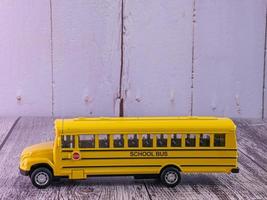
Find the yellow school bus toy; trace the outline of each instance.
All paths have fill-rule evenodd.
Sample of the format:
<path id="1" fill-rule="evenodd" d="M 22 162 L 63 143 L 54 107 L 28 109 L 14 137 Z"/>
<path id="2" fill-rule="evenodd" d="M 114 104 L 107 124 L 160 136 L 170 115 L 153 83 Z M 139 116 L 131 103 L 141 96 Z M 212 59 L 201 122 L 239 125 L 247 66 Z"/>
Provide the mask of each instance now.
<path id="1" fill-rule="evenodd" d="M 236 131 L 236 127 L 232 120 L 228 118 L 204 117 L 127 117 L 123 118 L 89 118 L 59 119 L 55 121 L 55 137 L 54 141 L 38 144 L 25 148 L 21 155 L 20 162 L 20 172 L 24 175 L 30 176 L 33 185 L 40 189 L 49 186 L 54 177 L 66 177 L 70 179 L 85 179 L 91 176 L 125 175 L 140 178 L 145 178 L 158 177 L 164 185 L 172 187 L 178 184 L 181 179 L 181 173 L 238 173 Z"/>

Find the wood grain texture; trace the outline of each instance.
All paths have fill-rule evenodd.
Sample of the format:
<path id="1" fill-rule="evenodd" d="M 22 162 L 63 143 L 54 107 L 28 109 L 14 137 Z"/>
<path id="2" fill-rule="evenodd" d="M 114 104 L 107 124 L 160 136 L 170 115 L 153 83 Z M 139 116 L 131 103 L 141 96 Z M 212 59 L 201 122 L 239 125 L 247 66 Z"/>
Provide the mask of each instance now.
<path id="1" fill-rule="evenodd" d="M 21 0 L 16 0 L 12 1 L 6 0 L 2 0 L 0 7 L 0 25 L 1 29 L 0 34 L 0 72 L 1 76 L 0 81 L 0 112 L 1 116 L 35 115 L 51 115 L 52 111 L 51 84 L 50 34 L 49 5 L 49 1 Z"/>
<path id="2" fill-rule="evenodd" d="M 54 90 L 54 112 L 56 116 L 82 116 L 80 115 L 91 116 L 102 115 L 109 116 L 118 115 L 118 104 L 117 100 L 119 84 L 120 68 L 120 30 L 121 20 L 120 16 L 121 10 L 121 0 L 106 0 L 99 2 L 98 0 L 88 1 L 79 0 L 75 1 L 70 1 L 60 0 L 58 1 L 52 1 L 53 23 L 53 35 L 54 75 L 55 79 Z"/>
<path id="3" fill-rule="evenodd" d="M 36 189 L 31 183 L 28 177 L 25 177 L 18 174 L 19 156 L 23 148 L 32 144 L 54 139 L 52 118 L 26 118 L 20 119 L 11 134 L 1 151 L 0 168 L 0 199 L 104 199 L 112 199 L 116 200 L 123 199 L 130 199 L 134 200 L 141 199 L 166 199 L 170 200 L 175 199 L 217 199 L 221 200 L 230 199 L 267 199 L 267 193 L 266 146 L 267 135 L 266 137 L 267 122 L 260 120 L 245 120 L 235 119 L 238 129 L 239 160 L 240 174 L 182 174 L 182 183 L 174 188 L 168 188 L 163 186 L 156 180 L 137 181 L 130 177 L 116 177 L 90 178 L 85 181 L 71 181 L 64 179 L 60 182 L 54 183 L 48 189 L 42 190 Z M 7 119 L 0 119 L 0 130 L 5 130 L 12 123 Z"/>
<path id="4" fill-rule="evenodd" d="M 154 0 L 143 1 L 133 0 L 125 1 L 124 8 L 124 56 L 123 87 L 124 109 L 126 116 L 155 115 L 190 115 L 190 99 L 191 93 L 190 89 L 191 85 L 192 33 L 192 20 L 193 0 L 174 1 Z"/>
<path id="5" fill-rule="evenodd" d="M 267 157 L 265 156 L 267 148 L 267 134 L 266 136 L 267 128 L 267 124 L 265 121 L 257 120 L 250 120 L 240 119 L 235 121 L 237 125 L 238 129 L 237 128 L 238 134 L 238 144 L 240 148 L 240 152 L 241 151 L 260 166 L 264 168 L 267 174 Z"/>
<path id="6" fill-rule="evenodd" d="M 24 177 L 19 175 L 18 169 L 19 163 L 19 158 L 20 154 L 24 148 L 32 144 L 37 143 L 44 141 L 51 140 L 54 138 L 53 127 L 53 122 L 51 118 L 22 118 L 15 127 L 4 146 L 1 150 L 0 171 L 0 182 L 2 183 L 0 186 L 0 199 L 42 199 L 38 197 L 42 197 L 46 195 L 47 199 L 53 199 L 50 193 L 56 193 L 53 188 L 46 191 L 38 191 L 37 189 L 33 188 L 28 177 Z M 55 191 L 59 190 L 56 187 Z"/>
<path id="7" fill-rule="evenodd" d="M 67 180 L 66 182 L 62 182 L 58 185 L 61 187 L 59 194 L 60 199 L 99 199 L 104 200 L 108 199 L 113 200 L 121 200 L 125 199 L 138 200 L 136 199 L 145 200 L 149 200 L 149 197 L 144 186 L 143 182 L 134 181 L 133 178 L 127 177 L 110 177 L 108 178 L 90 178 L 85 181 L 71 181 Z"/>
<path id="8" fill-rule="evenodd" d="M 219 0 L 196 0 L 196 7 L 195 44 L 195 53 L 194 64 L 195 68 L 194 85 L 194 95 L 193 114 L 198 115 L 223 115 L 235 117 L 261 117 L 262 107 L 262 96 L 264 49 L 265 34 L 266 6 L 266 1 L 262 0 L 255 1 L 245 0 L 239 0 L 235 1 L 227 0 L 223 1 Z"/>

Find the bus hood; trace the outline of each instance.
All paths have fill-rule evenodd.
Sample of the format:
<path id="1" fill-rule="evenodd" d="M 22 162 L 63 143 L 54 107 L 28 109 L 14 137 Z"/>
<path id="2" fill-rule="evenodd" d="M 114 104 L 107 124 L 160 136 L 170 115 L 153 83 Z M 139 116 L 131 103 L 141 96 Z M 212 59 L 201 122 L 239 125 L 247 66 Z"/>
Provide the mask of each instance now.
<path id="1" fill-rule="evenodd" d="M 49 154 L 51 155 L 53 151 L 53 146 L 54 142 L 52 141 L 48 141 L 50 142 L 46 142 L 33 145 L 28 147 L 24 149 L 21 155 L 23 157 L 33 156 L 40 155 L 45 155 Z"/>

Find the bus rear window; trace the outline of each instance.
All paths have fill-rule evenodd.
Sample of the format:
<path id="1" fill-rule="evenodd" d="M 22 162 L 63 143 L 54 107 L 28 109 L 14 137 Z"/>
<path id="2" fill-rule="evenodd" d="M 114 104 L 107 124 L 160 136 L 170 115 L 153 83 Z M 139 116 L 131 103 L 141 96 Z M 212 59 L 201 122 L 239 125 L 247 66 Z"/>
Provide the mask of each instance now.
<path id="1" fill-rule="evenodd" d="M 94 148 L 95 146 L 95 139 L 94 135 L 90 134 L 89 135 L 87 134 L 82 134 L 84 135 L 79 135 L 79 148 Z"/>
<path id="2" fill-rule="evenodd" d="M 74 148 L 75 140 L 74 136 L 70 135 L 65 135 L 61 136 L 61 144 L 62 148 Z"/>
<path id="3" fill-rule="evenodd" d="M 224 147 L 225 145 L 225 134 L 214 134 L 214 146 L 217 147 Z"/>

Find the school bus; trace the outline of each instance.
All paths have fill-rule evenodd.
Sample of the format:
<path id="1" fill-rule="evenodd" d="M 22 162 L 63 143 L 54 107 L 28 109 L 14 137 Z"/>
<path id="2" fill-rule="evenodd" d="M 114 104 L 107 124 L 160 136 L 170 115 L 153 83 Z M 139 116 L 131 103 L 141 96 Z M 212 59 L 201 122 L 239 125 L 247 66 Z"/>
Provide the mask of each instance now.
<path id="1" fill-rule="evenodd" d="M 115 118 L 110 117 L 108 118 L 89 118 L 57 119 L 55 122 L 55 137 L 54 141 L 39 144 L 28 147 L 23 150 L 20 160 L 20 173 L 31 177 L 32 184 L 38 188 L 45 188 L 49 186 L 54 177 L 66 177 L 70 179 L 85 179 L 91 176 L 97 176 L 122 175 L 133 176 L 137 178 L 153 178 L 157 177 L 167 186 L 173 187 L 179 183 L 181 179 L 181 173 L 239 173 L 237 158 L 236 126 L 230 118 L 204 117 L 133 117 Z"/>

